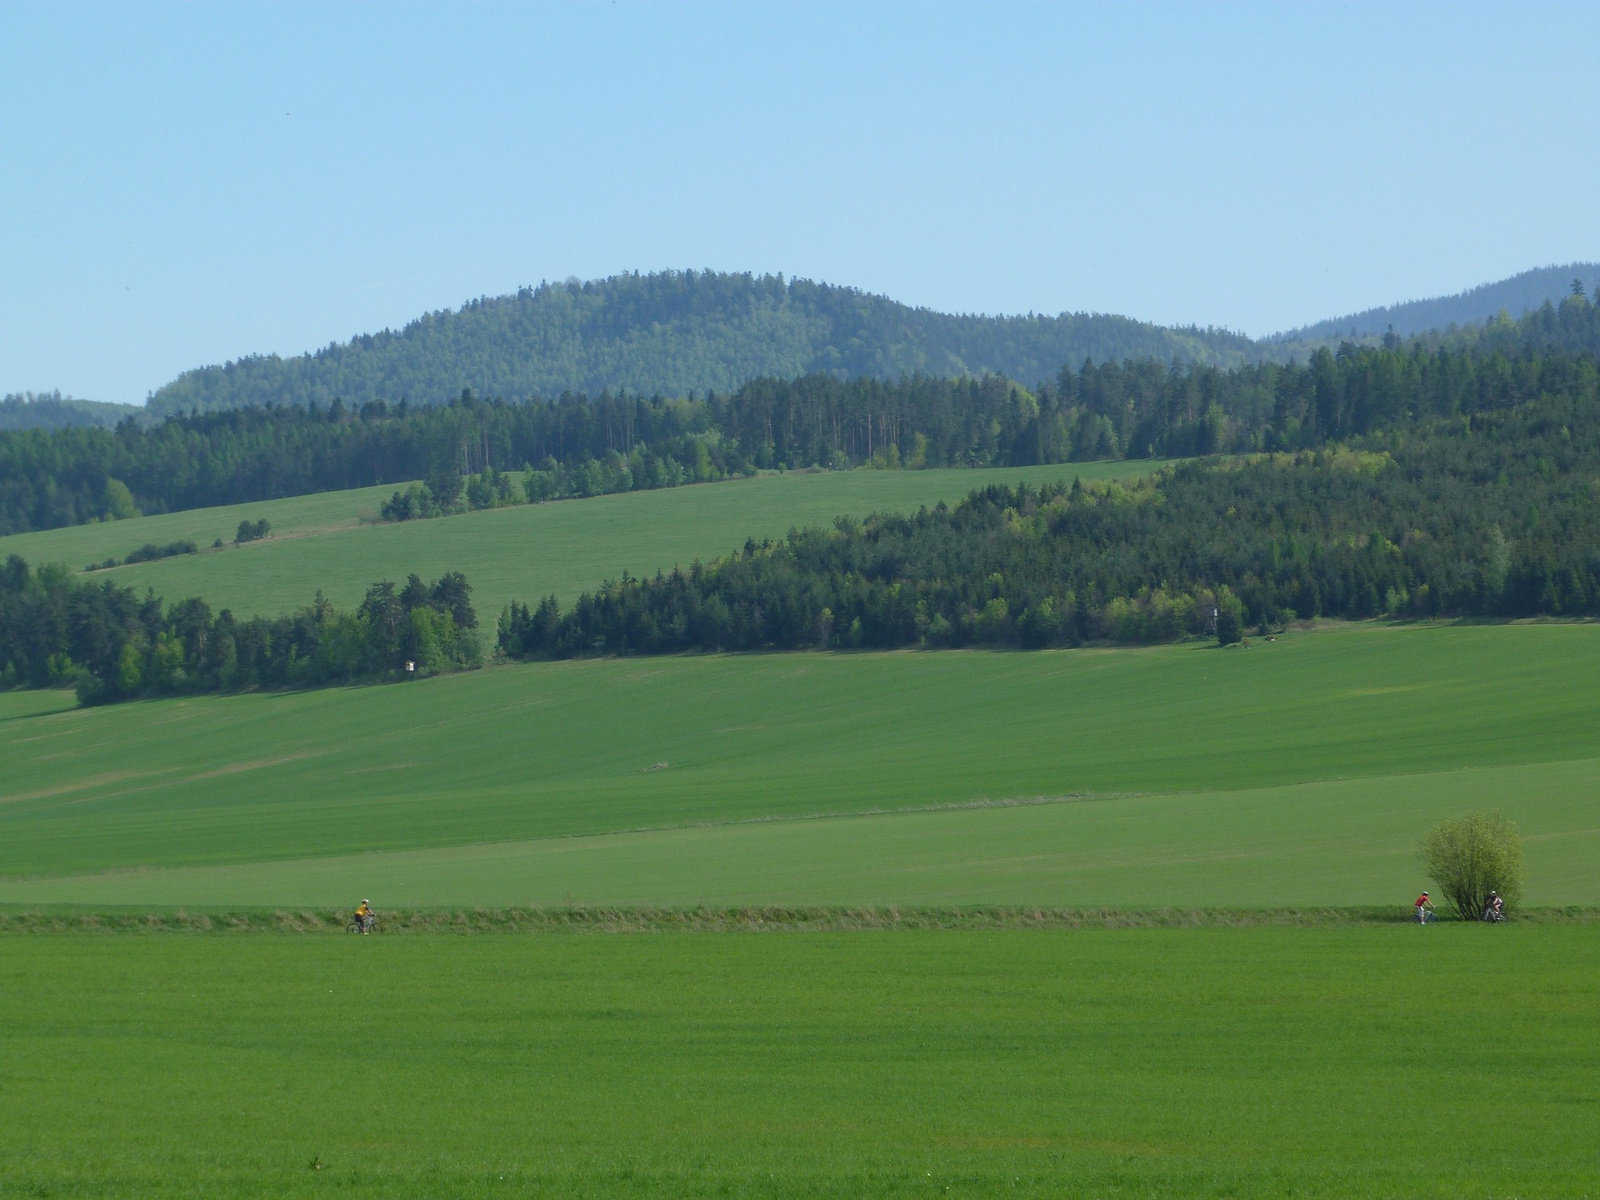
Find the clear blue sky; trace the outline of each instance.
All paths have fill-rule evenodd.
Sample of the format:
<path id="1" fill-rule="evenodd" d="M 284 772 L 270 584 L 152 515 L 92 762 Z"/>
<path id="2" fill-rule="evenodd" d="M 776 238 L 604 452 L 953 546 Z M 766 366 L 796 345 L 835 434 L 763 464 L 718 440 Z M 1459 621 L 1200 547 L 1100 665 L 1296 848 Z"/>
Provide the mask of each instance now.
<path id="1" fill-rule="evenodd" d="M 674 267 L 772 271 L 843 283 L 949 311 L 1091 310 L 1265 332 L 1378 304 L 1454 291 L 1538 265 L 1600 256 L 1600 4 L 955 5 L 911 4 L 269 5 L 23 4 L 0 3 L 0 392 L 55 389 L 96 399 L 138 400 L 185 368 L 254 352 L 295 353 L 530 282 Z"/>

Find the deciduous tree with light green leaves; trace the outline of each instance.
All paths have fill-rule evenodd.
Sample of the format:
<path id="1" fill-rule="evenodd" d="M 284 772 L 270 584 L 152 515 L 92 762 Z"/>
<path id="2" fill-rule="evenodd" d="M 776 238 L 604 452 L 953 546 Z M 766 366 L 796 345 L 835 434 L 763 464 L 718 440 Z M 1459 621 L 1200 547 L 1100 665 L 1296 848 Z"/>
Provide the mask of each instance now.
<path id="1" fill-rule="evenodd" d="M 1523 853 L 1521 839 L 1512 823 L 1498 812 L 1472 813 L 1442 821 L 1424 838 L 1420 852 L 1428 873 L 1462 920 L 1476 920 L 1482 915 L 1492 893 L 1498 893 L 1508 909 L 1520 899 L 1523 892 Z"/>

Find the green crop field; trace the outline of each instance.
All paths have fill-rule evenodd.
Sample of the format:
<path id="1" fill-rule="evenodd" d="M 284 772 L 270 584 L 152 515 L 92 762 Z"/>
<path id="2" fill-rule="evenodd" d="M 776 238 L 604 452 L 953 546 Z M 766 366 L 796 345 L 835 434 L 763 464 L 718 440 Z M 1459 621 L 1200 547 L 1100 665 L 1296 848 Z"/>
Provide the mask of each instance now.
<path id="1" fill-rule="evenodd" d="M 1593 730 L 1600 727 L 1600 627 L 1589 625 L 1351 627 L 1296 634 L 1226 650 L 1199 643 L 1142 650 L 711 656 L 520 665 L 400 685 L 156 701 L 80 711 L 60 692 L 0 696 L 0 903 L 115 905 L 338 905 L 367 893 L 383 905 L 517 904 L 964 903 L 1165 905 L 1402 904 L 1421 885 L 1414 849 L 1431 822 L 1467 807 L 1502 807 L 1527 835 L 1531 904 L 1600 904 L 1600 767 Z"/>
<path id="2" fill-rule="evenodd" d="M 403 684 L 161 700 L 78 710 L 67 692 L 0 693 L 0 906 L 11 913 L 0 947 L 0 1197 L 708 1197 L 1579 1197 L 1600 1194 L 1600 942 L 1591 923 L 1162 928 L 431 934 L 24 932 L 80 912 L 338 908 L 366 894 L 381 908 L 790 905 L 1307 908 L 1379 905 L 1400 916 L 1422 881 L 1415 847 L 1434 820 L 1470 808 L 1502 808 L 1525 834 L 1530 905 L 1600 906 L 1600 625 L 1368 626 L 1299 631 L 1225 650 L 1207 643 L 1118 650 L 696 656 L 511 665 Z M 293 603 L 318 582 L 347 604 L 371 576 L 461 568 L 507 593 L 571 592 L 617 570 L 723 551 L 752 531 L 930 500 L 934 472 L 791 476 L 371 528 L 309 497 L 296 517 L 249 505 L 291 535 L 266 544 L 139 567 L 160 591 Z M 214 573 L 222 592 L 164 582 L 177 569 Z M 952 472 L 951 497 L 998 473 Z"/>
<path id="3" fill-rule="evenodd" d="M 564 603 L 625 570 L 637 576 L 729 553 L 749 538 L 781 537 L 793 526 L 826 524 L 839 515 L 912 510 L 921 505 L 957 501 L 973 489 L 999 482 L 1118 478 L 1150 471 L 1161 464 L 1147 461 L 1088 463 L 988 470 L 868 471 L 768 474 L 720 483 L 477 512 L 401 524 L 362 524 L 395 489 L 388 486 L 146 517 L 0 538 L 0 559 L 15 552 L 31 562 L 65 562 L 75 570 L 110 557 L 120 559 L 141 545 L 193 539 L 204 552 L 97 572 L 95 578 L 153 590 L 171 600 L 199 594 L 216 609 L 272 615 L 309 603 L 318 587 L 339 606 L 355 606 L 371 582 L 385 578 L 400 581 L 413 572 L 431 579 L 454 569 L 467 574 L 481 618 L 489 624 L 510 599 L 556 594 Z M 270 540 L 231 546 L 239 521 L 264 518 L 273 524 Z M 217 537 L 229 544 L 211 551 Z"/>
<path id="4" fill-rule="evenodd" d="M 23 935 L 0 938 L 0 1196 L 901 1197 L 1580 1197 L 1600 1191 L 1600 1052 L 1595 1003 L 1600 947 L 1592 925 L 1279 930 L 993 931 L 525 936 Z"/>

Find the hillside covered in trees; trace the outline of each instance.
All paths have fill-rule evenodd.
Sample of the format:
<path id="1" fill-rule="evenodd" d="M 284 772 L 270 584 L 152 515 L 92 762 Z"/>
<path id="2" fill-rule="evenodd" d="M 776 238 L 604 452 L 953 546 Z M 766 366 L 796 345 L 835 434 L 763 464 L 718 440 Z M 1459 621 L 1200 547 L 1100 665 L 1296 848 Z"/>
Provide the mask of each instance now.
<path id="1" fill-rule="evenodd" d="M 724 649 L 994 645 L 1022 647 L 1164 640 L 1204 632 L 1230 642 L 1250 627 L 1316 617 L 1600 615 L 1600 309 L 1578 294 L 1463 343 L 1413 341 L 1318 352 L 1308 364 L 1178 368 L 1147 361 L 1066 369 L 1034 392 L 1000 378 L 845 382 L 825 375 L 759 382 L 696 401 L 607 396 L 518 404 L 462 398 L 441 408 L 253 409 L 174 420 L 148 431 L 135 425 L 0 435 L 4 466 L 6 497 L 31 478 L 58 498 L 76 461 L 83 495 L 124 512 L 141 496 L 215 503 L 232 487 L 278 487 L 423 464 L 495 502 L 505 477 L 496 462 L 542 454 L 561 479 L 597 463 L 626 475 L 691 462 L 693 476 L 777 463 L 894 466 L 1044 462 L 1148 454 L 1201 455 L 1139 482 L 1065 488 L 985 488 L 958 506 L 807 530 L 645 581 L 621 577 L 563 612 L 553 598 L 507 608 L 496 630 L 500 653 L 515 658 Z M 290 616 L 240 623 L 194 599 L 175 605 L 11 557 L 0 580 L 0 685 L 77 682 L 86 702 L 182 690 L 326 682 L 473 666 L 479 655 L 465 579 L 374 585 L 360 611 L 341 614 L 320 601 Z M 531 501 L 546 464 L 516 483 Z"/>
<path id="2" fill-rule="evenodd" d="M 1578 279 L 1589 292 L 1600 286 L 1600 263 L 1576 263 L 1529 270 L 1503 280 L 1478 286 L 1457 294 L 1382 306 L 1304 326 L 1266 338 L 1268 345 L 1379 337 L 1392 330 L 1397 336 L 1406 337 L 1457 327 L 1485 325 L 1503 313 L 1514 321 L 1548 304 L 1559 305 L 1570 293 L 1572 282 Z"/>
<path id="3" fill-rule="evenodd" d="M 894 379 L 917 373 L 946 377 L 996 373 L 1028 383 L 1054 375 L 1062 364 L 1146 357 L 1227 366 L 1248 360 L 1253 344 L 1247 337 L 1218 330 L 1170 329 L 1118 316 L 1087 314 L 994 317 L 943 314 L 848 288 L 771 276 L 688 271 L 622 275 L 599 281 L 546 284 L 423 316 L 400 330 L 360 336 L 299 357 L 255 356 L 187 372 L 154 393 L 147 407 L 152 418 L 257 405 L 329 405 L 336 397 L 355 407 L 376 399 L 420 405 L 446 403 L 465 389 L 510 400 L 607 391 L 682 396 L 732 390 L 753 379 L 822 373 L 842 378 Z"/>
<path id="4" fill-rule="evenodd" d="M 1141 481 L 1094 486 L 989 487 L 957 506 L 796 531 L 779 543 L 748 544 L 727 558 L 642 581 L 625 577 L 581 598 L 565 613 L 551 596 L 535 606 L 514 603 L 500 618 L 500 652 L 514 658 L 714 650 L 988 645 L 1034 647 L 1075 645 L 1084 641 L 1151 642 L 1210 632 L 1231 643 L 1248 628 L 1312 617 L 1600 615 L 1600 371 L 1593 360 L 1533 364 L 1518 391 L 1530 398 L 1499 408 L 1458 408 L 1325 448 L 1180 464 Z"/>
<path id="5" fill-rule="evenodd" d="M 0 431 L 28 429 L 57 429 L 90 426 L 109 428 L 128 418 L 142 418 L 146 412 L 141 406 L 78 399 L 56 393 L 13 393 L 0 398 Z"/>
<path id="6" fill-rule="evenodd" d="M 171 419 L 159 425 L 0 433 L 0 534 L 118 517 L 429 478 L 439 484 L 399 516 L 434 515 L 463 497 L 477 506 L 676 485 L 768 468 L 991 466 L 1304 449 L 1419 418 L 1502 408 L 1536 397 L 1547 376 L 1600 349 L 1600 308 L 1578 295 L 1514 321 L 1495 322 L 1472 340 L 1389 339 L 1385 345 L 1316 351 L 1305 364 L 1256 363 L 1228 369 L 1140 360 L 1061 368 L 1034 391 L 999 376 L 842 380 L 826 374 L 754 381 L 732 392 L 682 400 L 608 393 L 515 403 L 462 394 L 446 406 L 331 403 L 327 408 L 253 408 Z"/>

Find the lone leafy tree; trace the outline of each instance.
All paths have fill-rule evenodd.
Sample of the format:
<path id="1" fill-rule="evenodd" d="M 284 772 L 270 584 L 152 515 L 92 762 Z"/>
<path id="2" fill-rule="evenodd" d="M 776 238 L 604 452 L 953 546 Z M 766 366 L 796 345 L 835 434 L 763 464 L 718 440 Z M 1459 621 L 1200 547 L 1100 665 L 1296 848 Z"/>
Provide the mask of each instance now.
<path id="1" fill-rule="evenodd" d="M 1492 892 L 1497 892 L 1508 907 L 1520 899 L 1523 887 L 1523 854 L 1521 840 L 1513 825 L 1497 812 L 1469 814 L 1441 821 L 1424 839 L 1420 853 L 1429 874 L 1461 919 L 1474 920 L 1480 917 Z"/>

